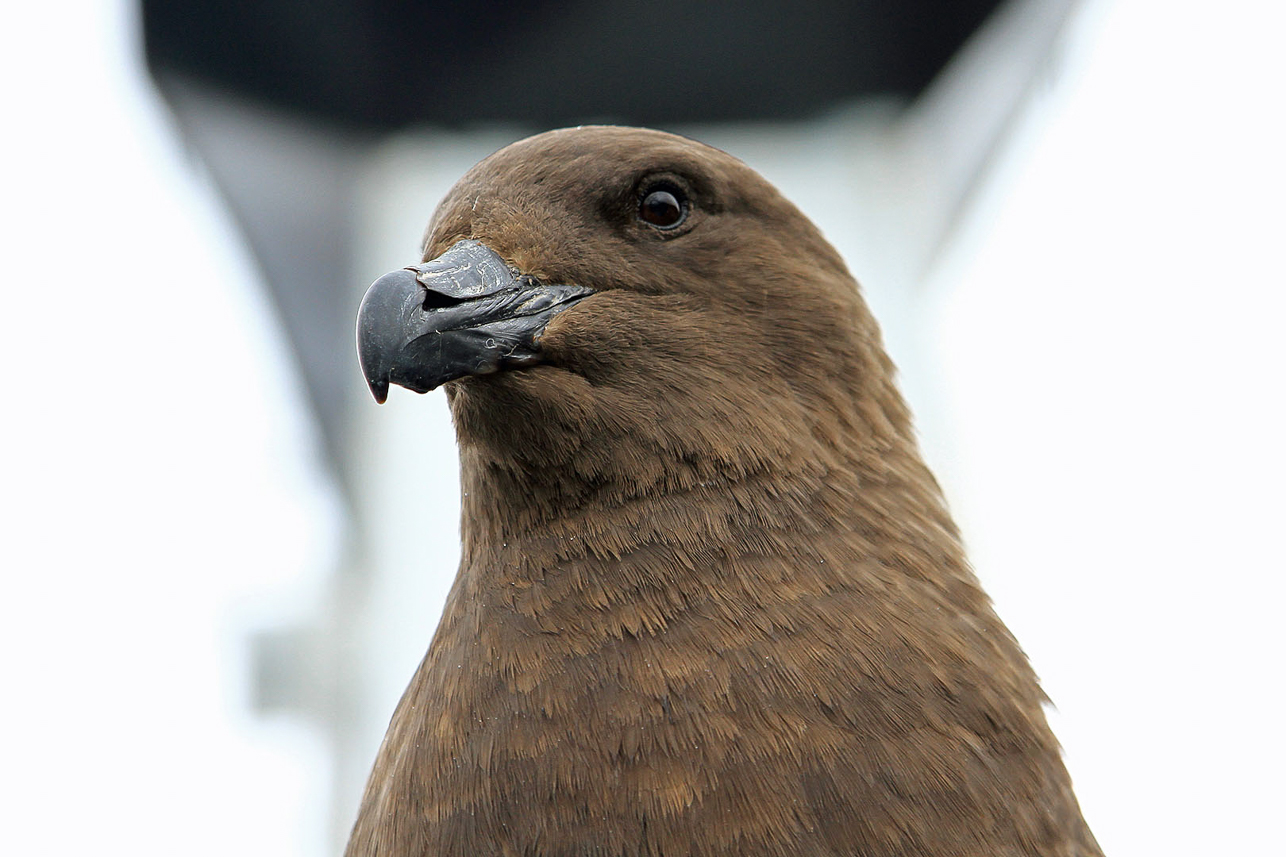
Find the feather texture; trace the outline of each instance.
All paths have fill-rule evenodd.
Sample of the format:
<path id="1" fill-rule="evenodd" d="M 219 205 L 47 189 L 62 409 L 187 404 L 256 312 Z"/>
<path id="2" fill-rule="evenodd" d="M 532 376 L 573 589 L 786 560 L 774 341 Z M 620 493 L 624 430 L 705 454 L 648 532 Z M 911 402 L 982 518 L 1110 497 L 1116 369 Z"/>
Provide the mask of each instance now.
<path id="1" fill-rule="evenodd" d="M 586 285 L 596 294 L 553 319 L 541 337 L 543 365 L 453 381 L 447 388 L 459 440 L 463 489 L 463 560 L 435 638 L 389 725 L 349 844 L 348 855 L 1036 855 L 1088 857 L 1100 853 L 1080 813 L 1030 665 L 978 586 L 934 478 L 924 466 L 876 326 L 843 262 L 811 223 L 756 173 L 724 153 L 671 135 L 635 129 L 583 128 L 540 135 L 502 150 L 473 169 L 441 203 L 425 239 L 425 260 L 463 239 L 478 240 L 541 282 Z M 660 175 L 681 189 L 691 208 L 679 234 L 662 233 L 636 217 L 640 189 Z"/>

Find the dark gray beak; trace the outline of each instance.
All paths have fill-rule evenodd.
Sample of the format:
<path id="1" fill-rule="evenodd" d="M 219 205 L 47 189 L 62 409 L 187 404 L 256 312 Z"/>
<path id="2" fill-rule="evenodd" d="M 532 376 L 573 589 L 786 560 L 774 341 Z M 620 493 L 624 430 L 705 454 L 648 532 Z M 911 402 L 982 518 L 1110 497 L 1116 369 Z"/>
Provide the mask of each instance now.
<path id="1" fill-rule="evenodd" d="M 381 276 L 367 291 L 357 315 L 357 347 L 363 374 L 377 402 L 385 402 L 390 382 L 422 394 L 458 377 L 491 373 L 511 365 L 529 365 L 539 362 L 538 338 L 553 317 L 593 292 L 580 286 L 544 285 L 510 268 L 498 254 L 477 241 L 459 241 L 437 259 Z"/>

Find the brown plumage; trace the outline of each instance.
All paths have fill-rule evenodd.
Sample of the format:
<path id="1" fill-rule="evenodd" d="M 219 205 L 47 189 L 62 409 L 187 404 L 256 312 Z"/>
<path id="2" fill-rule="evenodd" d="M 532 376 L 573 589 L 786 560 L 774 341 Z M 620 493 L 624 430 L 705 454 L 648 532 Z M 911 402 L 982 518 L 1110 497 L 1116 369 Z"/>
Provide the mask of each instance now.
<path id="1" fill-rule="evenodd" d="M 372 773 L 349 846 L 349 855 L 1098 855 L 1045 718 L 1036 677 L 974 578 L 937 485 L 922 461 L 877 328 L 842 261 L 811 223 L 751 169 L 720 151 L 657 131 L 584 127 L 548 133 L 511 145 L 473 168 L 440 204 L 425 239 L 426 261 L 463 239 L 477 240 L 538 282 L 587 286 L 596 292 L 553 318 L 540 336 L 541 364 L 458 379 L 446 387 L 460 443 L 464 557 L 436 636 L 394 715 Z M 657 186 L 688 204 L 686 220 L 667 231 L 639 218 L 640 200 Z"/>

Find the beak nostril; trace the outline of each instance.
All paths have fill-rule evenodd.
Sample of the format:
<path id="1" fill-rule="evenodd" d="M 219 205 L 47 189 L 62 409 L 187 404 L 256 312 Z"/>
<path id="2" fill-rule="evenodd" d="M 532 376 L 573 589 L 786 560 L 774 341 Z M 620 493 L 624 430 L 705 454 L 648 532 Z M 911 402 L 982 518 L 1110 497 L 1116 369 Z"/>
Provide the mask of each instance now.
<path id="1" fill-rule="evenodd" d="M 429 289 L 425 289 L 425 297 L 422 303 L 422 308 L 426 311 L 442 309 L 459 305 L 464 299 L 445 294 Z"/>

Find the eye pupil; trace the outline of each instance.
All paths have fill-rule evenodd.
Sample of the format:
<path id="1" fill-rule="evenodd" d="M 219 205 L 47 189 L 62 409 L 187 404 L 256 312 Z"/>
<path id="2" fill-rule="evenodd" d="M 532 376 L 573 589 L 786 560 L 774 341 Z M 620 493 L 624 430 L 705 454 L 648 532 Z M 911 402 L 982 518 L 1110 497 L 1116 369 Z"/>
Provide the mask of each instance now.
<path id="1" fill-rule="evenodd" d="M 685 219 L 687 212 L 686 206 L 675 193 L 669 190 L 655 190 L 646 195 L 640 204 L 639 215 L 640 219 L 659 228 L 668 229 L 676 227 Z"/>

